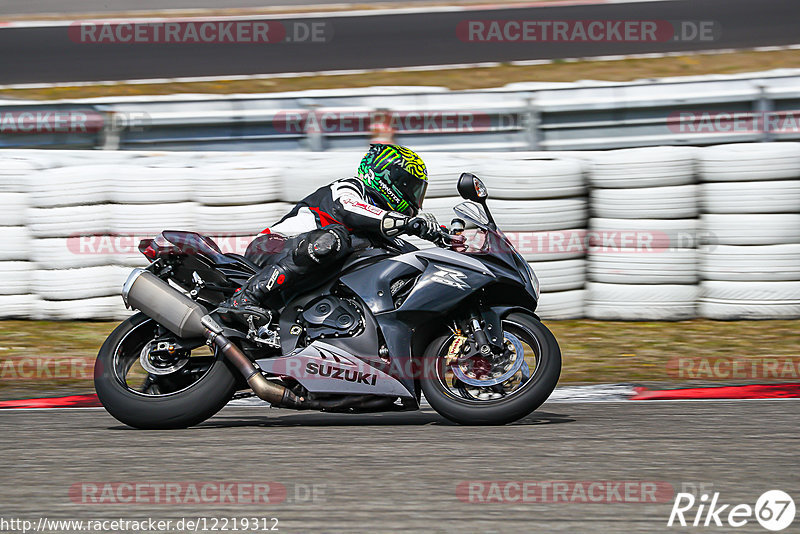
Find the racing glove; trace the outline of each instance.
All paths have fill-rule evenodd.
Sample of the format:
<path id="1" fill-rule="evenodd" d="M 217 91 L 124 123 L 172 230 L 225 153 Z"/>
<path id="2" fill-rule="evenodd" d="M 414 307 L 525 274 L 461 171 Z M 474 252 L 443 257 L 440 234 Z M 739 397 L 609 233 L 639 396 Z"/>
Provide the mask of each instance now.
<path id="1" fill-rule="evenodd" d="M 433 214 L 426 213 L 413 217 L 408 217 L 397 212 L 387 212 L 382 221 L 381 227 L 382 233 L 388 237 L 392 237 L 402 233 L 416 236 L 429 241 L 434 241 L 441 235 L 441 228 Z"/>
<path id="2" fill-rule="evenodd" d="M 428 241 L 434 241 L 439 238 L 442 231 L 441 227 L 433 214 L 427 213 L 422 213 L 421 215 L 409 219 L 407 224 L 406 233 L 417 236 Z"/>

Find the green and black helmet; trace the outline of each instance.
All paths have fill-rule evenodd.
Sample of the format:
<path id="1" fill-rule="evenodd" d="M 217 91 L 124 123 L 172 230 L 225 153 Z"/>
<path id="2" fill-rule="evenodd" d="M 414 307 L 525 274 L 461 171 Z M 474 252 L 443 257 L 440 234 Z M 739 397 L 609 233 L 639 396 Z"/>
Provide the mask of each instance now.
<path id="1" fill-rule="evenodd" d="M 420 211 L 428 183 L 426 166 L 418 154 L 407 148 L 398 145 L 372 144 L 368 152 L 362 160 L 358 169 L 358 175 L 367 187 L 392 210 L 414 217 Z"/>

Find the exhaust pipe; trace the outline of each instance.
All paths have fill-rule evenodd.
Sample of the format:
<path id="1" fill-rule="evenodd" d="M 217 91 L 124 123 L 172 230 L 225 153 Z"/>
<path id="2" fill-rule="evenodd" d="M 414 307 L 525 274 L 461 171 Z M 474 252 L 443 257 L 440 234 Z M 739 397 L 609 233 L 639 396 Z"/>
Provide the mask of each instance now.
<path id="1" fill-rule="evenodd" d="M 123 287 L 122 296 L 124 301 L 127 306 L 141 311 L 181 338 L 204 337 L 206 329 L 201 322 L 202 317 L 208 313 L 205 308 L 152 273 L 143 269 L 135 269 L 129 276 Z"/>
<path id="2" fill-rule="evenodd" d="M 207 314 L 201 320 L 202 325 L 206 328 L 206 335 L 209 341 L 215 344 L 227 359 L 237 368 L 253 391 L 258 397 L 276 407 L 286 407 L 298 409 L 307 408 L 302 397 L 298 397 L 290 390 L 265 378 L 258 367 L 242 353 L 240 349 L 222 334 L 222 327 Z"/>
<path id="3" fill-rule="evenodd" d="M 228 339 L 222 333 L 222 327 L 208 315 L 205 308 L 152 273 L 143 269 L 135 269 L 123 286 L 122 297 L 127 306 L 141 311 L 181 338 L 204 337 L 219 348 L 222 353 L 239 371 L 257 396 L 275 406 L 297 408 L 307 408 L 302 397 L 298 397 L 285 387 L 267 380 L 256 366 Z"/>

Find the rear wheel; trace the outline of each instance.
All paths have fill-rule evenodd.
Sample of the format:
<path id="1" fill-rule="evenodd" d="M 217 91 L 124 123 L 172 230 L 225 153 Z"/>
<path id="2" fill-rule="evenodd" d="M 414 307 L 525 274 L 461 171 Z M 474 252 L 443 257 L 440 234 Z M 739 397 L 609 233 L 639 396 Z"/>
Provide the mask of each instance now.
<path id="1" fill-rule="evenodd" d="M 430 404 L 441 415 L 454 422 L 467 425 L 500 425 L 515 421 L 529 414 L 546 401 L 557 384 L 561 369 L 561 354 L 555 337 L 541 322 L 530 314 L 512 313 L 503 321 L 505 353 L 487 357 L 477 354 L 456 359 L 447 355 L 457 338 L 451 333 L 437 338 L 429 346 L 425 354 L 427 371 L 421 382 L 423 393 Z"/>
<path id="2" fill-rule="evenodd" d="M 143 429 L 162 429 L 183 428 L 197 424 L 214 415 L 231 399 L 237 387 L 236 372 L 225 359 L 204 345 L 190 350 L 170 350 L 168 346 L 161 351 L 155 338 L 164 330 L 154 321 L 140 312 L 122 323 L 112 332 L 99 351 L 94 372 L 95 389 L 102 404 L 113 417 L 130 426 Z"/>

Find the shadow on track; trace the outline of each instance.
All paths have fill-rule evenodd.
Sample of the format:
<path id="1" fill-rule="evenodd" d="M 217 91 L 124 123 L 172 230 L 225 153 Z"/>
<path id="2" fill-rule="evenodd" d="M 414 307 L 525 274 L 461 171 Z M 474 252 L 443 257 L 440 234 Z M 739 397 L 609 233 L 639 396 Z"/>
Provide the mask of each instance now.
<path id="1" fill-rule="evenodd" d="M 461 426 L 453 423 L 433 412 L 423 411 L 414 412 L 361 414 L 311 413 L 286 415 L 275 417 L 266 416 L 256 417 L 234 417 L 218 416 L 207 422 L 203 423 L 194 428 L 219 428 L 248 426 L 281 427 L 305 426 L 312 427 L 335 426 L 421 426 L 425 425 L 446 426 Z M 545 412 L 536 412 L 512 425 L 532 425 L 566 423 L 574 421 L 563 415 Z"/>
<path id="2" fill-rule="evenodd" d="M 236 415 L 226 416 L 224 411 L 208 421 L 190 428 L 194 430 L 245 427 L 311 427 L 400 426 L 461 426 L 451 422 L 433 412 L 422 411 L 395 413 L 345 414 L 310 412 L 286 414 L 291 412 L 274 410 L 274 414 L 256 415 Z M 534 413 L 510 425 L 534 425 L 568 423 L 576 421 L 565 415 L 546 412 L 534 412 Z M 126 426 L 109 427 L 109 430 L 136 430 Z"/>

